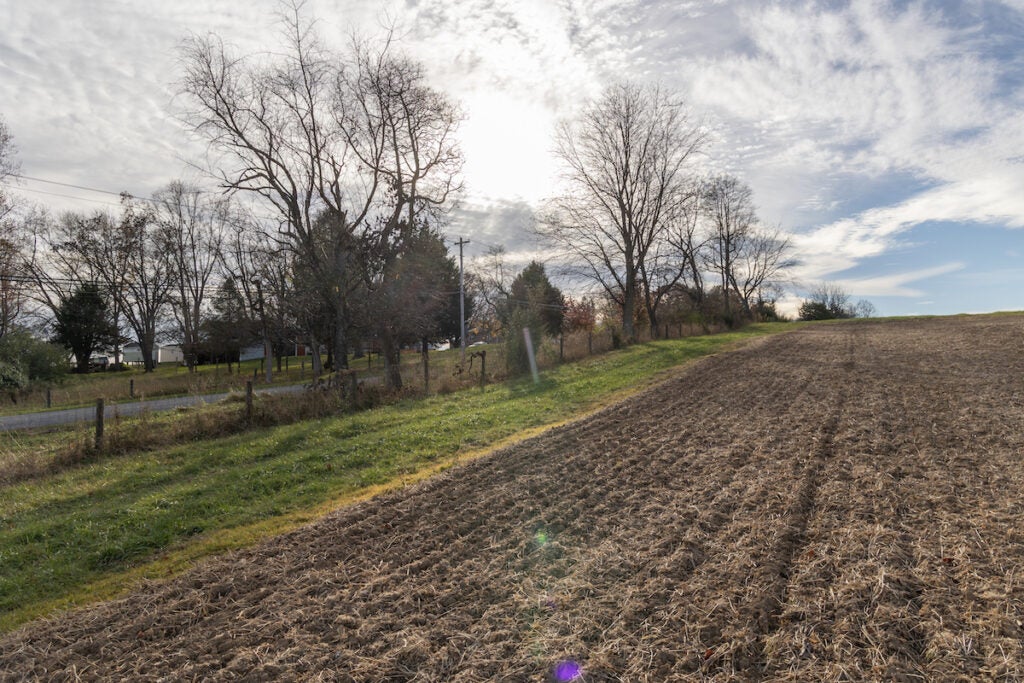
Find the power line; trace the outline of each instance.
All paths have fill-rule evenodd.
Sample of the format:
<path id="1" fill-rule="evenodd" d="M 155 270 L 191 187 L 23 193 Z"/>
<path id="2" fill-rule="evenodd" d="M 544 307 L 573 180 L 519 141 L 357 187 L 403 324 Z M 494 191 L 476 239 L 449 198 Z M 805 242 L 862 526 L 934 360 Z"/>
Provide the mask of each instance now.
<path id="1" fill-rule="evenodd" d="M 125 192 L 116 192 L 75 184 L 56 181 L 15 173 L 10 176 L 20 179 L 43 183 L 104 194 L 114 195 L 120 197 L 123 193 L 132 194 Z M 142 197 L 135 197 L 140 199 L 144 199 L 148 201 L 155 201 L 150 198 Z"/>
<path id="2" fill-rule="evenodd" d="M 79 197 L 65 194 L 50 192 L 42 190 L 30 188 L 19 188 L 20 191 L 25 191 L 50 196 L 57 197 L 79 201 L 84 201 L 102 204 L 109 206 L 118 206 L 118 204 L 104 200 Z"/>

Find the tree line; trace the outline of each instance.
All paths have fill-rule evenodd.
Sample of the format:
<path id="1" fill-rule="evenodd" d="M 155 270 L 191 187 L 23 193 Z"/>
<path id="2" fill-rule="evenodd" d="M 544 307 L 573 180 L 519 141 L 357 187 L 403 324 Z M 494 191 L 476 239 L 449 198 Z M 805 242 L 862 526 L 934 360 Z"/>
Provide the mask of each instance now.
<path id="1" fill-rule="evenodd" d="M 377 42 L 353 38 L 342 52 L 326 48 L 299 2 L 282 4 L 283 45 L 270 56 L 238 55 L 216 35 L 191 36 L 181 49 L 184 118 L 193 134 L 208 144 L 208 170 L 219 186 L 216 194 L 176 180 L 146 198 L 122 195 L 120 212 L 68 213 L 53 217 L 40 210 L 13 211 L 10 196 L 0 193 L 0 338 L 33 318 L 85 368 L 94 348 L 137 342 L 147 370 L 153 369 L 153 348 L 162 337 L 178 341 L 190 368 L 205 358 L 236 359 L 241 346 L 257 338 L 278 359 L 298 340 L 309 348 L 315 373 L 347 367 L 349 355 L 372 343 L 384 360 L 386 386 L 400 388 L 399 353 L 404 345 L 460 338 L 459 273 L 441 233 L 461 185 L 462 155 L 455 136 L 463 115 L 458 105 L 429 84 L 423 65 L 401 53 L 390 35 Z M 469 279 L 469 312 L 477 328 L 492 332 L 532 325 L 551 334 L 614 319 L 626 340 L 635 340 L 643 324 L 657 337 L 662 324 L 683 320 L 731 325 L 775 315 L 774 302 L 794 261 L 784 232 L 759 222 L 749 187 L 733 175 L 701 175 L 695 162 L 705 151 L 707 134 L 674 95 L 656 87 L 628 83 L 611 86 L 556 132 L 556 153 L 565 168 L 566 191 L 543 206 L 535 228 L 565 277 L 591 283 L 592 297 L 568 298 L 550 283 L 544 264 L 532 263 L 513 277 L 499 249 L 478 260 Z M 11 136 L 0 121 L 0 178 L 18 174 Z"/>

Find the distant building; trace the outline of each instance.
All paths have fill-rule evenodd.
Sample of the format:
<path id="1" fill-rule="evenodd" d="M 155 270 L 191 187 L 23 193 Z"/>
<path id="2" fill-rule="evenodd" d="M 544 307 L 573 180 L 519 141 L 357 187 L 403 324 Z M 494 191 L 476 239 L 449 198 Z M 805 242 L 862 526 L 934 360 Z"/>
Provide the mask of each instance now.
<path id="1" fill-rule="evenodd" d="M 153 350 L 156 364 L 169 363 L 184 363 L 184 355 L 180 346 L 173 344 L 165 345 L 155 344 Z M 130 364 L 143 364 L 143 356 L 139 344 L 134 342 L 123 346 L 123 362 Z"/>

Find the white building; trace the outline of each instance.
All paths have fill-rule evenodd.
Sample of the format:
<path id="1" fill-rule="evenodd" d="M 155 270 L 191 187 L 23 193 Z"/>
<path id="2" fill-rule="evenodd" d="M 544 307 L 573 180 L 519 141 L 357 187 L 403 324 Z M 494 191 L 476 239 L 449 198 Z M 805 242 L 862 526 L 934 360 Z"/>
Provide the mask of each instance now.
<path id="1" fill-rule="evenodd" d="M 157 364 L 166 363 L 184 363 L 184 358 L 183 351 L 179 345 L 166 345 L 154 344 L 153 353 Z M 124 346 L 122 355 L 124 363 L 143 363 L 143 357 L 139 343 L 131 343 Z"/>

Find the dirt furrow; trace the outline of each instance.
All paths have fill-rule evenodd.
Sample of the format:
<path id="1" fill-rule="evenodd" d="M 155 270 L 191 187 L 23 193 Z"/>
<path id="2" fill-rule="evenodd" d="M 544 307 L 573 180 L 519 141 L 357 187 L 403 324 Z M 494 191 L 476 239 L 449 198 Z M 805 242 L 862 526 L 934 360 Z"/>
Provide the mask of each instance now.
<path id="1" fill-rule="evenodd" d="M 1010 344 L 1024 329 L 1024 318 L 1007 317 L 814 327 L 709 359 L 629 401 L 448 472 L 427 482 L 359 504 L 252 550 L 208 562 L 181 579 L 148 587 L 126 599 L 29 626 L 0 640 L 0 679 L 39 679 L 436 681 L 555 680 L 582 672 L 575 680 L 886 680 L 1022 678 L 1022 651 L 1024 506 L 1014 492 L 1024 485 L 1024 359 Z"/>

